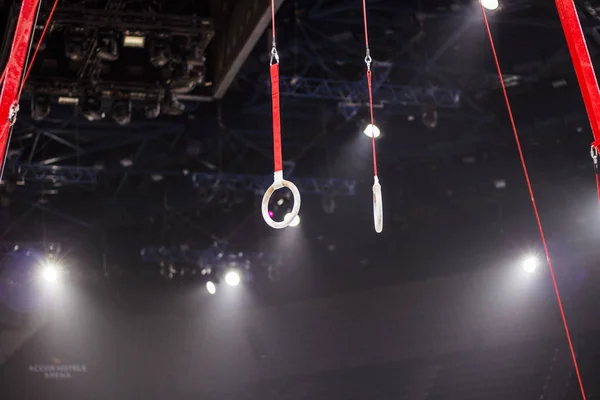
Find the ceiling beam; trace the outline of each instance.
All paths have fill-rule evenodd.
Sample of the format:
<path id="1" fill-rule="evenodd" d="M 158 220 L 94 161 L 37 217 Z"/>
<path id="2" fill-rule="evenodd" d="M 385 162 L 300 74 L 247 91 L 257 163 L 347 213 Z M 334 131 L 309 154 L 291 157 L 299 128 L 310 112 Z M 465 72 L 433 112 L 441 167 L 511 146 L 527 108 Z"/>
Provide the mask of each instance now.
<path id="1" fill-rule="evenodd" d="M 250 53 L 267 27 L 271 18 L 270 0 L 251 0 L 245 1 L 221 0 L 216 3 L 222 14 L 230 16 L 224 20 L 224 24 L 215 37 L 217 53 L 215 59 L 215 83 L 213 97 L 220 100 L 225 94 Z M 284 0 L 275 0 L 275 10 L 279 9 Z M 223 12 L 229 8 L 230 12 Z"/>

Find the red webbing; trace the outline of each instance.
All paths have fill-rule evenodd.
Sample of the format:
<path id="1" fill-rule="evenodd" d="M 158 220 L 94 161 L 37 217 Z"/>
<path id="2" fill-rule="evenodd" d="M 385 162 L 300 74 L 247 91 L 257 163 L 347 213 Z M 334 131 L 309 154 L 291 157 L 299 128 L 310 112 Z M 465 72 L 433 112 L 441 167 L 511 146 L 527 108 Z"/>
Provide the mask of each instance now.
<path id="1" fill-rule="evenodd" d="M 281 131 L 280 114 L 280 103 L 279 80 L 279 65 L 276 63 L 270 66 L 271 85 L 272 97 L 272 107 L 273 129 L 273 140 L 274 162 L 274 172 L 282 171 L 283 167 L 282 158 Z"/>
<path id="2" fill-rule="evenodd" d="M 573 0 L 555 0 L 556 5 L 565 36 L 571 56 L 588 116 L 594 137 L 593 147 L 600 150 L 600 92 L 594 70 L 585 39 Z M 600 179 L 596 169 L 596 180 L 599 202 L 600 200 Z"/>
<path id="3" fill-rule="evenodd" d="M 375 129 L 373 106 L 372 74 L 370 67 L 370 51 L 369 47 L 368 26 L 367 17 L 366 0 L 363 0 L 362 4 L 363 8 L 363 15 L 364 31 L 365 41 L 367 52 L 367 57 L 369 60 L 367 63 L 367 77 L 369 100 L 370 122 L 372 131 L 371 134 L 371 142 L 372 148 L 373 162 L 374 176 L 378 176 L 376 148 L 374 127 Z"/>
<path id="4" fill-rule="evenodd" d="M 516 142 L 529 193 L 538 227 L 550 274 L 562 321 L 570 351 L 572 360 L 583 399 L 586 400 L 586 397 L 580 373 L 576 355 L 574 350 L 568 325 L 556 279 L 549 252 L 538 209 L 523 152 L 507 92 L 495 47 L 491 31 L 483 5 L 480 3 L 481 9 L 498 74 L 513 132 Z"/>
<path id="5" fill-rule="evenodd" d="M 18 96 L 20 89 L 26 57 L 28 52 L 37 11 L 39 0 L 23 0 L 16 27 L 10 55 L 5 68 L 5 73 L 4 80 L 0 96 L 0 165 L 3 169 L 5 155 L 11 126 L 11 122 L 9 116 L 12 106 L 18 104 Z"/>

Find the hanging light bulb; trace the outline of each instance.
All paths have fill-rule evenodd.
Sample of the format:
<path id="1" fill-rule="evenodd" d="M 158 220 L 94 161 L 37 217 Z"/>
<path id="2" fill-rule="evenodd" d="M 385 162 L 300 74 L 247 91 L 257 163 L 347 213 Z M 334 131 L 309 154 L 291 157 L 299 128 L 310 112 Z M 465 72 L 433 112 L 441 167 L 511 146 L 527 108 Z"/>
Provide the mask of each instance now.
<path id="1" fill-rule="evenodd" d="M 366 136 L 370 138 L 372 137 L 377 138 L 379 137 L 381 133 L 379 128 L 375 125 L 368 124 L 364 130 L 363 132 Z"/>
<path id="2" fill-rule="evenodd" d="M 499 1 L 497 0 L 480 0 L 481 2 L 481 4 L 484 8 L 492 11 L 498 9 L 499 5 Z"/>

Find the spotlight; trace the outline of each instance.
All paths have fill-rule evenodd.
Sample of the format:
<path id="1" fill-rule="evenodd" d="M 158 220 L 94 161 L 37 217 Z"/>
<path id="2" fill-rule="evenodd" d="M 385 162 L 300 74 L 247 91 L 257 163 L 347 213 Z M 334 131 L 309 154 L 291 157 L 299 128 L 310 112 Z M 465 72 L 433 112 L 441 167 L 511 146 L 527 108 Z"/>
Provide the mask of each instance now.
<path id="1" fill-rule="evenodd" d="M 80 111 L 83 116 L 89 121 L 98 121 L 104 119 L 105 115 L 102 111 L 102 105 L 100 97 L 96 95 L 86 95 L 81 103 L 80 107 Z"/>
<path id="2" fill-rule="evenodd" d="M 166 115 L 177 116 L 182 115 L 185 110 L 185 105 L 180 102 L 169 93 L 163 100 L 161 107 L 163 114 Z"/>
<path id="3" fill-rule="evenodd" d="M 206 288 L 209 294 L 214 295 L 216 292 L 216 284 L 213 282 L 212 281 L 208 281 L 207 283 L 206 281 Z"/>
<path id="4" fill-rule="evenodd" d="M 41 278 L 50 283 L 56 283 L 58 279 L 59 275 L 59 268 L 55 265 L 51 263 L 46 263 L 41 269 L 40 274 Z"/>
<path id="5" fill-rule="evenodd" d="M 531 273 L 535 272 L 539 264 L 539 261 L 537 257 L 533 256 L 527 256 L 522 262 L 522 266 L 525 271 Z"/>
<path id="6" fill-rule="evenodd" d="M 31 116 L 33 120 L 37 121 L 41 121 L 49 115 L 51 107 L 50 104 L 50 97 L 47 95 L 36 94 L 38 95 L 33 95 L 31 102 Z"/>
<path id="7" fill-rule="evenodd" d="M 293 227 L 297 227 L 300 223 L 300 219 L 299 215 L 296 215 L 292 220 L 288 226 Z M 285 215 L 284 220 L 288 220 L 291 218 L 291 214 L 289 213 Z"/>
<path id="8" fill-rule="evenodd" d="M 65 53 L 66 57 L 73 61 L 81 61 L 85 58 L 86 52 L 87 40 L 85 35 L 81 32 L 77 30 L 73 32 L 67 32 L 65 44 Z"/>
<path id="9" fill-rule="evenodd" d="M 497 0 L 481 0 L 481 4 L 484 8 L 492 11 L 498 9 L 499 5 L 499 1 Z"/>
<path id="10" fill-rule="evenodd" d="M 104 36 L 98 41 L 98 45 L 96 49 L 96 55 L 99 59 L 110 62 L 115 61 L 119 58 L 119 54 L 117 41 L 114 37 L 108 36 Z"/>
<path id="11" fill-rule="evenodd" d="M 131 121 L 131 102 L 127 100 L 117 100 L 113 102 L 111 113 L 113 120 L 120 125 L 128 125 Z"/>
<path id="12" fill-rule="evenodd" d="M 364 130 L 363 132 L 366 136 L 370 138 L 372 137 L 377 138 L 379 137 L 381 133 L 379 128 L 375 125 L 368 124 Z"/>
<path id="13" fill-rule="evenodd" d="M 238 286 L 241 281 L 241 278 L 239 274 L 235 271 L 230 271 L 226 274 L 225 279 L 225 281 L 228 285 L 233 287 Z"/>
<path id="14" fill-rule="evenodd" d="M 422 111 L 421 118 L 423 125 L 428 128 L 433 129 L 437 127 L 438 123 L 438 115 L 437 106 L 434 100 L 430 99 L 428 103 L 424 106 Z"/>
<path id="15" fill-rule="evenodd" d="M 148 101 L 144 106 L 144 114 L 147 119 L 156 119 L 160 114 L 160 103 L 159 103 L 155 101 Z"/>
<path id="16" fill-rule="evenodd" d="M 150 61 L 153 66 L 158 67 L 164 67 L 172 58 L 172 52 L 171 47 L 168 41 L 159 39 L 156 39 L 151 42 L 149 50 L 150 56 Z"/>

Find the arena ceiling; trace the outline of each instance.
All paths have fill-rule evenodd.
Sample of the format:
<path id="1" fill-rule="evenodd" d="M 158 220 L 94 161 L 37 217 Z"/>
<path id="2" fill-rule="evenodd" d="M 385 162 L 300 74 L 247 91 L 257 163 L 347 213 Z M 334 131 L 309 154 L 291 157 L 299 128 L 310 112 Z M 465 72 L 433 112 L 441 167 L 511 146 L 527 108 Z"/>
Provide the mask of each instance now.
<path id="1" fill-rule="evenodd" d="M 0 239 L 5 254 L 19 248 L 59 252 L 84 276 L 101 277 L 120 289 L 149 279 L 162 286 L 173 280 L 186 284 L 204 258 L 212 258 L 211 249 L 263 260 L 254 272 L 257 288 L 275 284 L 275 277 L 308 268 L 327 284 L 299 293 L 285 293 L 289 300 L 384 285 L 483 268 L 489 259 L 537 245 L 537 230 L 478 3 L 471 1 L 369 1 L 372 55 L 375 61 L 375 117 L 383 135 L 378 141 L 380 172 L 386 204 L 385 232 L 377 237 L 372 230 L 371 192 L 372 178 L 370 146 L 362 132 L 367 121 L 364 92 L 364 45 L 360 3 L 346 0 L 282 0 L 277 3 L 278 47 L 281 60 L 283 144 L 285 165 L 293 179 L 303 183 L 302 238 L 291 242 L 264 225 L 258 210 L 261 195 L 272 174 L 271 114 L 268 73 L 270 43 L 268 1 L 180 1 L 177 8 L 160 1 L 68 1 L 61 2 L 26 86 L 12 137 L 1 190 Z M 593 223 L 593 177 L 589 157 L 590 129 L 554 3 L 529 0 L 503 0 L 500 9 L 488 15 L 550 241 L 579 248 L 598 236 L 597 223 Z M 600 40 L 595 3 L 578 2 L 592 57 L 598 63 Z M 1 14 L 7 26 L 1 55 L 6 61 L 15 13 L 7 2 Z M 53 2 L 43 0 L 36 31 L 38 38 Z M 281 213 L 285 213 L 288 199 L 282 198 Z"/>

